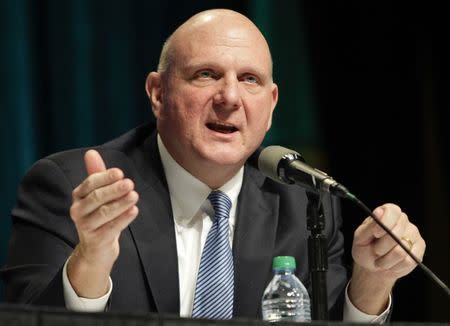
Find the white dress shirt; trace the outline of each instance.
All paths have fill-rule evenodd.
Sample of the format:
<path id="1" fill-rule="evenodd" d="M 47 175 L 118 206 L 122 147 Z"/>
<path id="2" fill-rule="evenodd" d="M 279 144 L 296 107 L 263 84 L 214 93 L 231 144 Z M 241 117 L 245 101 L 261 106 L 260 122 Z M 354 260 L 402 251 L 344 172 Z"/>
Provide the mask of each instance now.
<path id="1" fill-rule="evenodd" d="M 205 184 L 191 175 L 174 160 L 168 152 L 158 134 L 158 147 L 169 190 L 174 220 L 178 262 L 180 309 L 180 317 L 191 317 L 194 298 L 197 274 L 203 247 L 208 233 L 212 225 L 213 209 L 207 197 L 212 190 Z M 63 270 L 63 283 L 65 303 L 67 309 L 79 311 L 104 311 L 113 287 L 113 283 L 111 279 L 108 293 L 98 299 L 90 299 L 78 297 L 68 279 L 66 269 L 67 261 Z M 229 235 L 230 245 L 232 245 L 235 225 L 238 196 L 241 189 L 243 178 L 243 167 L 237 174 L 219 189 L 228 195 L 232 203 L 229 219 L 230 231 Z M 383 322 L 388 314 L 390 307 L 390 301 L 388 309 L 379 316 L 374 316 L 363 313 L 353 306 L 349 299 L 346 290 L 346 298 L 344 306 L 344 320 L 348 321 L 371 322 Z"/>
<path id="2" fill-rule="evenodd" d="M 180 317 L 191 317 L 197 277 L 202 251 L 209 231 L 212 225 L 212 219 L 214 211 L 207 197 L 213 189 L 194 177 L 178 164 L 170 155 L 158 135 L 158 146 L 169 190 L 174 218 L 178 261 L 180 298 Z M 236 214 L 237 199 L 242 186 L 243 174 L 243 166 L 237 174 L 219 189 L 229 197 L 232 203 L 229 218 L 229 238 L 231 247 L 233 238 Z"/>

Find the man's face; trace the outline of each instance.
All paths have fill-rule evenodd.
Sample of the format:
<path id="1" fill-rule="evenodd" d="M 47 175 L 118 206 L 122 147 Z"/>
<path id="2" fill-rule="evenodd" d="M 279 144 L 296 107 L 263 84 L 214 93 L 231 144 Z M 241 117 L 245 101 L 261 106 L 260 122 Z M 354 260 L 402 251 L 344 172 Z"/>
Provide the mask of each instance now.
<path id="1" fill-rule="evenodd" d="M 174 39 L 175 55 L 168 71 L 164 72 L 161 78 L 160 103 L 154 107 L 159 132 L 165 145 L 177 162 L 192 173 L 196 168 L 207 167 L 240 167 L 248 157 L 261 143 L 271 124 L 272 113 L 277 101 L 278 93 L 277 87 L 272 81 L 270 55 L 266 44 L 261 35 L 246 26 L 232 25 L 226 23 L 209 27 Z"/>

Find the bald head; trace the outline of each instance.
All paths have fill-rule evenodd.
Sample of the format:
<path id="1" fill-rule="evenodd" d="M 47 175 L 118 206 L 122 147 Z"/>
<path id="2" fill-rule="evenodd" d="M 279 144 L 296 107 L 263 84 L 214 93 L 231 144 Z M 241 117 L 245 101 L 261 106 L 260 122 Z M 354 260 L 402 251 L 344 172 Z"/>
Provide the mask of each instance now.
<path id="1" fill-rule="evenodd" d="M 175 161 L 192 175 L 213 189 L 219 188 L 239 172 L 247 159 L 261 143 L 272 122 L 272 114 L 278 99 L 278 88 L 272 79 L 272 64 L 268 44 L 259 30 L 248 18 L 234 11 L 221 9 L 202 12 L 194 16 L 177 28 L 164 45 L 158 71 L 150 73 L 147 78 L 146 87 L 157 123 L 157 128 L 162 141 Z"/>
<path id="2" fill-rule="evenodd" d="M 259 54 L 267 57 L 269 65 L 270 72 L 272 72 L 272 60 L 268 44 L 264 37 L 256 25 L 245 16 L 237 12 L 226 9 L 214 9 L 201 12 L 193 16 L 175 30 L 169 37 L 164 44 L 162 49 L 158 66 L 158 72 L 162 73 L 168 70 L 176 57 L 181 46 L 188 46 L 192 40 L 201 41 L 205 39 L 216 38 L 219 43 L 222 38 L 229 38 L 242 39 L 242 43 L 247 42 L 246 46 L 254 46 L 259 49 Z"/>

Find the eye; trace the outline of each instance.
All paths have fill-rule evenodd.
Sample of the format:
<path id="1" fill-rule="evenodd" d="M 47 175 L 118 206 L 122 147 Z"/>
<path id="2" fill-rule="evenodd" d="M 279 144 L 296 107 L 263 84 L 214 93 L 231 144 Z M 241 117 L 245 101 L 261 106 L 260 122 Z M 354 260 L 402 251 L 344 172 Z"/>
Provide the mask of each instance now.
<path id="1" fill-rule="evenodd" d="M 242 80 L 247 83 L 252 84 L 257 84 L 259 83 L 259 79 L 256 76 L 252 75 L 247 75 L 243 76 Z"/>
<path id="2" fill-rule="evenodd" d="M 199 79 L 214 79 L 216 78 L 216 74 L 209 70 L 203 70 L 196 73 L 196 78 Z"/>

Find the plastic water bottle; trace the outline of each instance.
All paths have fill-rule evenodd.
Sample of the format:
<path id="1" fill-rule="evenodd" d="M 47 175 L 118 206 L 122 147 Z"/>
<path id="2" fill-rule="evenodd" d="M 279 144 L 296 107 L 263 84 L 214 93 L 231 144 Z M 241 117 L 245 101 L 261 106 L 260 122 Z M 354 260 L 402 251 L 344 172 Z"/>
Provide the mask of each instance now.
<path id="1" fill-rule="evenodd" d="M 295 258 L 290 256 L 278 256 L 273 259 L 273 270 L 275 275 L 265 290 L 262 300 L 262 308 L 263 320 L 271 322 L 287 321 L 306 322 L 311 321 L 310 305 L 310 301 L 308 293 L 306 289 L 299 279 L 295 276 L 294 272 L 296 268 Z"/>

